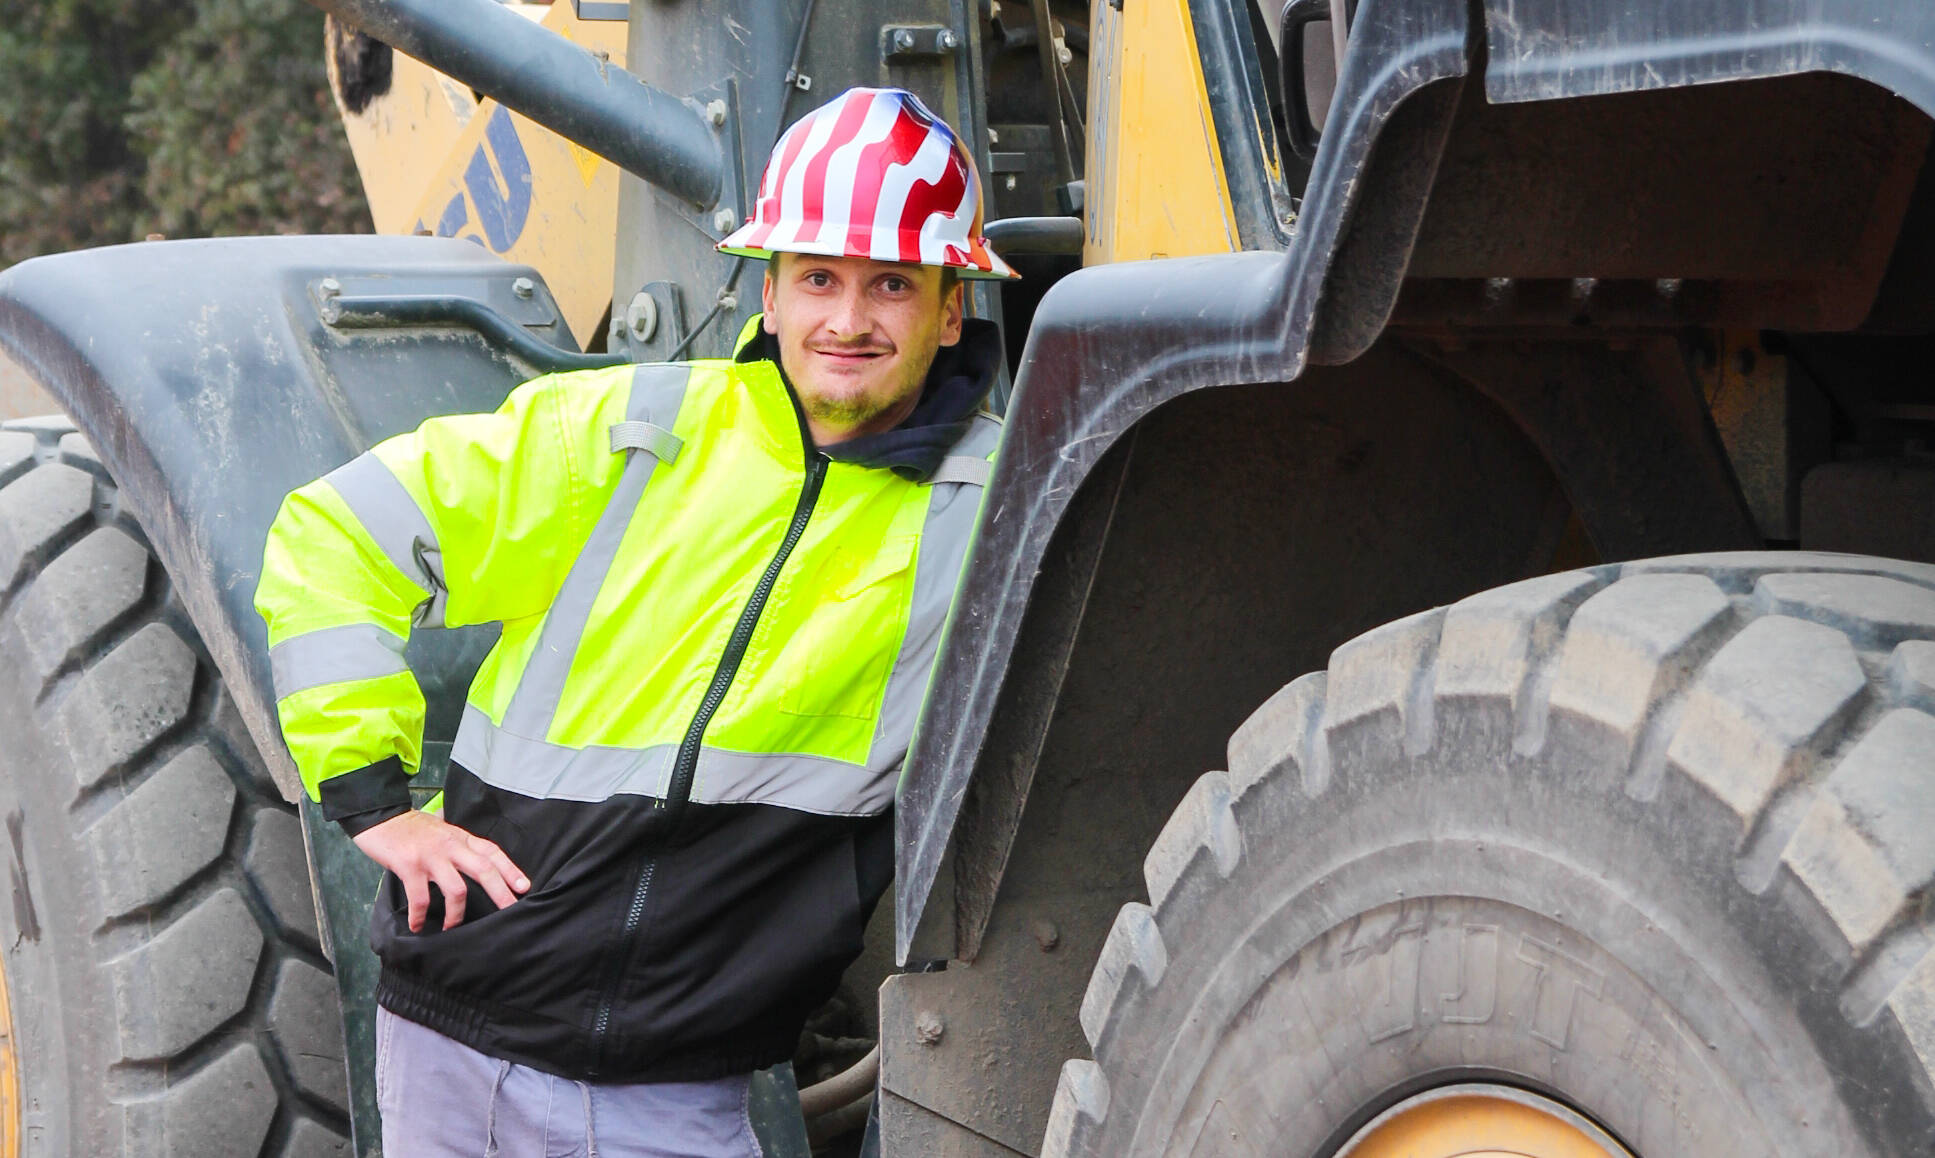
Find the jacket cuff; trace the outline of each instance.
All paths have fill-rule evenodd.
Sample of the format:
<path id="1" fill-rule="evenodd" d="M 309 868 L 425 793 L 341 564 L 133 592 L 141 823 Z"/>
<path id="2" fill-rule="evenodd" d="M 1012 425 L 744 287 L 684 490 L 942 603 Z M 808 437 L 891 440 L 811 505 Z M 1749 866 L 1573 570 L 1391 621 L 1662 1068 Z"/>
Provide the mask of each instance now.
<path id="1" fill-rule="evenodd" d="M 372 827 L 410 810 L 412 805 L 409 789 L 410 779 L 397 756 L 392 756 L 372 765 L 323 780 L 318 787 L 323 818 L 338 823 L 351 838 Z"/>

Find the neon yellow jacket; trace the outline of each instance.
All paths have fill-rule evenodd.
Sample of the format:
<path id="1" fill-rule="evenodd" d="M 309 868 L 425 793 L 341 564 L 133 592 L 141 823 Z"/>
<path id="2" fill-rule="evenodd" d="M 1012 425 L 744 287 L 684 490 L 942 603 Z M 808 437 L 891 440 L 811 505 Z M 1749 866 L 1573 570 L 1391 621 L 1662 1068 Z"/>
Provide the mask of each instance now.
<path id="1" fill-rule="evenodd" d="M 256 604 L 267 623 L 282 731 L 312 796 L 328 803 L 334 780 L 364 774 L 331 811 L 342 816 L 397 802 L 401 776 L 419 766 L 424 700 L 401 655 L 411 628 L 502 622 L 503 633 L 473 681 L 452 759 L 490 784 L 527 795 L 584 801 L 625 793 L 706 803 L 767 802 L 824 814 L 869 815 L 885 808 L 918 711 L 999 428 L 983 415 L 929 481 L 806 454 L 795 409 L 772 361 L 716 361 L 559 373 L 520 385 L 495 414 L 434 418 L 289 495 L 270 532 Z"/>

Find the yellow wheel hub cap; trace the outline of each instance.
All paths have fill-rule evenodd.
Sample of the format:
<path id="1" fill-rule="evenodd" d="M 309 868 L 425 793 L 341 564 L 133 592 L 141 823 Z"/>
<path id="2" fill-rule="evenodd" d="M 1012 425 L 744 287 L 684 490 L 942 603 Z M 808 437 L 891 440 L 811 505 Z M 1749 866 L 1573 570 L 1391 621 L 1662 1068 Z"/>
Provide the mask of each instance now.
<path id="1" fill-rule="evenodd" d="M 21 1112 L 18 1056 L 14 1039 L 4 959 L 0 956 L 0 1158 L 18 1158 L 21 1146 Z"/>
<path id="2" fill-rule="evenodd" d="M 1366 1125 L 1338 1153 L 1337 1158 L 1634 1158 L 1628 1150 L 1584 1117 L 1549 1098 L 1509 1087 L 1486 1084 L 1465 1084 L 1432 1090 L 1401 1102 Z"/>

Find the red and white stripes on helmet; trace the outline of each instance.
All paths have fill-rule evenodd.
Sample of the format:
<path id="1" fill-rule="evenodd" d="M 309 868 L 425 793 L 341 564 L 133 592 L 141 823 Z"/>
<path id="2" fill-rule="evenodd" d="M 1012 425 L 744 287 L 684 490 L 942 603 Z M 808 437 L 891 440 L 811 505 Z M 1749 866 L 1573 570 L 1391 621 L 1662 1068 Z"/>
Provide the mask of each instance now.
<path id="1" fill-rule="evenodd" d="M 782 135 L 765 170 L 752 220 L 718 244 L 719 251 L 762 259 L 783 252 L 866 258 L 956 268 L 967 278 L 1006 278 L 1018 276 L 988 245 L 982 234 L 981 184 L 970 154 L 950 127 L 905 90 L 854 88 L 802 118 Z"/>

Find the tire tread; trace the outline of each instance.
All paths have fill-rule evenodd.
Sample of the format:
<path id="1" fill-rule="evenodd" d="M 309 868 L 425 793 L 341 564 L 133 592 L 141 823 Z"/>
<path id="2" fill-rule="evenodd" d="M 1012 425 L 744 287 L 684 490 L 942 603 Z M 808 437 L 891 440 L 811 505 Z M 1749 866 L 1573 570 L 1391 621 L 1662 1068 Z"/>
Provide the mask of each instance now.
<path id="1" fill-rule="evenodd" d="M 89 1096 L 116 1108 L 121 1151 L 130 1155 L 192 1154 L 200 1158 L 304 1158 L 348 1154 L 347 1104 L 335 988 L 321 954 L 299 822 L 277 794 L 257 754 L 223 715 L 229 698 L 172 600 L 170 587 L 90 444 L 63 418 L 0 422 L 0 640 L 24 653 L 40 701 L 23 709 L 53 750 L 71 754 L 64 815 L 74 856 L 93 873 L 90 952 L 108 1000 L 105 1086 Z"/>
<path id="2" fill-rule="evenodd" d="M 1185 797 L 1144 863 L 1151 902 L 1122 908 L 1082 1002 L 1081 1023 L 1096 1057 L 1107 1060 L 1110 1030 L 1156 996 L 1166 970 L 1145 965 L 1165 934 L 1215 874 L 1227 878 L 1243 846 L 1242 815 L 1230 806 L 1253 792 L 1312 796 L 1337 786 L 1366 752 L 1417 752 L 1490 720 L 1507 729 L 1518 756 L 1546 754 L 1560 746 L 1610 756 L 1627 776 L 1605 786 L 1649 803 L 1671 778 L 1739 816 L 1743 856 L 1757 832 L 1773 846 L 1771 856 L 1832 919 L 1851 984 L 1862 978 L 1861 962 L 1889 949 L 1894 961 L 1871 1001 L 1843 1007 L 1857 1027 L 1885 1011 L 1910 1041 L 1929 1076 L 1935 1076 L 1935 925 L 1924 901 L 1935 882 L 1935 795 L 1929 792 L 1929 752 L 1935 751 L 1935 613 L 1935 566 L 1827 554 L 1752 552 L 1677 557 L 1542 576 L 1379 627 L 1335 649 L 1328 670 L 1289 683 L 1236 729 L 1227 754 L 1232 772 L 1207 772 Z M 1064 1066 L 1043 1151 L 1045 1158 L 1099 1157 L 1128 1136 L 1108 1128 L 1110 1076 L 1102 1064 L 1079 1058 Z M 1758 778 L 1744 785 L 1715 758 L 1745 746 Z M 1784 680 L 1755 679 L 1771 664 L 1785 665 Z M 1869 601 L 1879 601 L 1879 617 L 1861 615 Z"/>

